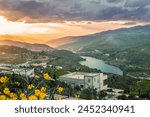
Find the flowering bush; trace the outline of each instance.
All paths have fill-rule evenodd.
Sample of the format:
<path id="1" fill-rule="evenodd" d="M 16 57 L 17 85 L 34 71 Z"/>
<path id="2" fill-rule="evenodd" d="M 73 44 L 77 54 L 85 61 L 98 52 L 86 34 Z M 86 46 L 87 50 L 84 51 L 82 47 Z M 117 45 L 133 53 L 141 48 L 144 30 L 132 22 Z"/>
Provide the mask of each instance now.
<path id="1" fill-rule="evenodd" d="M 54 99 L 54 95 L 56 92 L 60 94 L 63 92 L 63 88 L 58 85 L 55 80 L 50 77 L 48 73 L 44 73 L 42 78 L 23 78 L 9 78 L 6 76 L 4 76 L 0 77 L 0 100 L 43 100 Z"/>

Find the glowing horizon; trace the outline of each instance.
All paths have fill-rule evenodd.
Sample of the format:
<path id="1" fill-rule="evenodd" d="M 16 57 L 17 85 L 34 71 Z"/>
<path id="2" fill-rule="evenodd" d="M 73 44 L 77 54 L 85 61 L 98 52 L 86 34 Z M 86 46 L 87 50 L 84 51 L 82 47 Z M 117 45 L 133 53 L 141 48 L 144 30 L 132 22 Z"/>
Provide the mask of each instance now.
<path id="1" fill-rule="evenodd" d="M 126 21 L 128 20 L 116 21 L 71 21 L 57 22 L 39 23 L 27 23 L 26 21 L 20 22 L 15 22 L 7 20 L 8 19 L 3 16 L 0 16 L 0 26 L 1 24 L 0 33 L 0 40 L 10 39 L 11 37 L 11 40 L 20 41 L 31 43 L 45 43 L 48 41 L 64 37 L 71 36 L 80 36 L 92 34 L 105 31 L 118 29 L 121 28 L 129 28 L 135 26 L 149 24 L 145 22 Z M 57 44 L 55 45 L 54 43 L 53 47 L 57 47 L 58 46 Z M 125 24 L 129 23 L 132 22 L 132 24 L 128 25 Z"/>

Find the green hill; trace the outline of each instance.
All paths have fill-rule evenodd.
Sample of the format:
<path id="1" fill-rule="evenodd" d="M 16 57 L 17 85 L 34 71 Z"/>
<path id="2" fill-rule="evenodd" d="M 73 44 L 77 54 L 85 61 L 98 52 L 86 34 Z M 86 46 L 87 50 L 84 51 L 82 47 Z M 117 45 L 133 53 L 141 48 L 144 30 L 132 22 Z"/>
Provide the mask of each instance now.
<path id="1" fill-rule="evenodd" d="M 114 65 L 122 67 L 122 68 L 125 72 L 127 76 L 130 76 L 135 78 L 137 77 L 141 78 L 145 78 L 150 76 L 150 71 L 149 73 L 150 69 L 149 67 L 150 65 L 150 46 L 149 44 L 145 44 L 145 45 L 140 46 L 132 48 L 131 48 L 124 50 L 111 54 L 110 55 L 108 59 L 107 60 L 109 63 Z"/>
<path id="2" fill-rule="evenodd" d="M 0 45 L 2 45 L 13 46 L 27 49 L 33 51 L 37 52 L 46 51 L 51 51 L 55 50 L 51 47 L 45 44 L 32 44 L 23 42 L 8 40 L 0 40 Z"/>
<path id="3" fill-rule="evenodd" d="M 90 56 L 107 61 L 110 64 L 120 67 L 124 72 L 126 76 L 129 76 L 135 78 L 145 78 L 150 76 L 150 68 L 149 70 L 150 62 L 150 25 L 145 25 L 147 26 L 139 26 L 127 29 L 120 29 L 112 31 L 109 31 L 81 37 L 75 37 L 73 38 L 77 40 L 76 41 L 70 44 L 60 47 L 68 50 L 76 51 L 79 54 L 83 55 Z"/>
<path id="4" fill-rule="evenodd" d="M 4 45 L 6 46 L 0 46 L 0 63 L 4 63 L 15 64 L 23 63 L 29 60 L 35 62 L 39 62 L 44 61 L 44 60 L 50 64 L 58 66 L 62 66 L 68 69 L 68 70 L 73 69 L 74 71 L 77 67 L 81 66 L 78 62 L 82 60 L 83 60 L 80 56 L 69 51 L 65 50 L 59 50 L 47 51 L 37 52 L 28 50 L 24 48 L 21 48 L 13 46 L 8 46 Z"/>
<path id="5" fill-rule="evenodd" d="M 12 46 L 8 46 L 4 45 L 6 46 L 0 46 L 0 63 L 12 63 L 14 64 L 21 63 L 25 62 L 28 58 L 32 58 L 36 53 L 23 48 L 16 47 Z"/>
<path id="6" fill-rule="evenodd" d="M 148 26 L 139 26 L 131 28 L 125 29 L 121 29 L 110 31 L 108 31 L 91 35 L 84 36 L 78 37 L 72 37 L 75 41 L 71 43 L 60 47 L 61 48 L 74 51 L 86 52 L 87 51 L 96 51 L 94 50 L 105 52 L 110 51 L 110 52 L 115 50 L 123 50 L 129 48 L 136 47 L 150 43 L 150 25 L 146 25 Z"/>

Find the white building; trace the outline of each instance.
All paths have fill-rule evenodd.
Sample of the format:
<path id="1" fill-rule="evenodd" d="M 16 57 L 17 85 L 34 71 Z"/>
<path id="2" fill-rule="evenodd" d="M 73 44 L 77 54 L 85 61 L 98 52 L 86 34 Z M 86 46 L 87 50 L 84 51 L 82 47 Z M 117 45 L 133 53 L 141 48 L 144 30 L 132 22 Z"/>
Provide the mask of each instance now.
<path id="1" fill-rule="evenodd" d="M 65 75 L 60 76 L 59 79 L 61 81 L 63 81 L 67 83 L 76 85 L 83 86 L 85 88 L 92 87 L 97 89 L 98 91 L 105 90 L 107 89 L 107 85 L 104 84 L 104 80 L 108 79 L 107 78 L 107 75 L 106 75 L 102 73 L 85 73 L 79 72 L 76 72 L 72 73 Z"/>
<path id="2" fill-rule="evenodd" d="M 34 69 L 27 69 L 23 68 L 21 69 L 14 69 L 12 70 L 14 73 L 22 76 L 33 77 L 35 76 Z"/>
<path id="3" fill-rule="evenodd" d="M 18 63 L 17 67 L 29 67 L 30 66 L 29 62 L 25 62 L 27 63 L 19 64 Z"/>
<path id="4" fill-rule="evenodd" d="M 31 64 L 31 66 L 36 67 L 42 67 L 46 68 L 47 67 L 47 63 L 35 63 Z"/>
<path id="5" fill-rule="evenodd" d="M 56 66 L 57 71 L 58 70 L 62 70 L 64 68 L 61 66 Z"/>
<path id="6" fill-rule="evenodd" d="M 0 67 L 11 67 L 13 65 L 9 64 L 0 64 Z"/>
<path id="7" fill-rule="evenodd" d="M 3 70 L 1 71 L 0 69 L 0 74 L 4 74 L 2 75 L 7 74 L 12 74 L 12 72 L 11 71 L 7 71 Z"/>

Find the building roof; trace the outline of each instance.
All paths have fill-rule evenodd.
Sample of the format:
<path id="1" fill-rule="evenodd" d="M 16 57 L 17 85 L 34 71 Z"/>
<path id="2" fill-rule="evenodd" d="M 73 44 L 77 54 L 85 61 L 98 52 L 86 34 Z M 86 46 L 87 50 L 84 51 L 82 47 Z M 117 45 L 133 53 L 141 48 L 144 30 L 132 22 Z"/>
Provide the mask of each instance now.
<path id="1" fill-rule="evenodd" d="M 84 79 L 84 76 L 88 76 L 93 77 L 99 75 L 99 73 L 92 73 L 78 72 L 74 72 L 72 73 L 60 76 L 61 77 L 69 78 L 76 79 Z"/>

